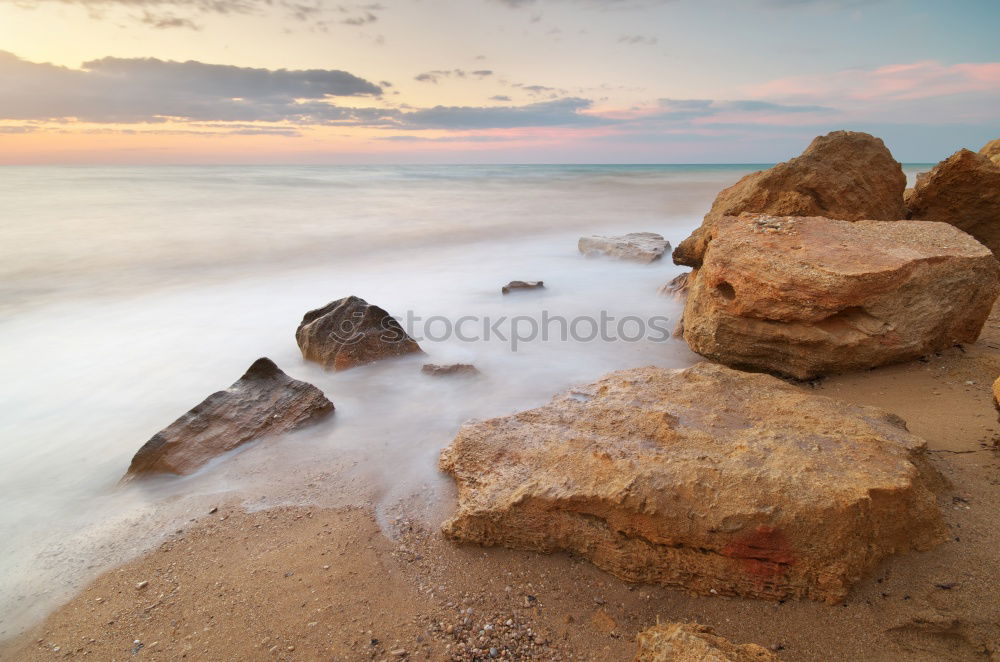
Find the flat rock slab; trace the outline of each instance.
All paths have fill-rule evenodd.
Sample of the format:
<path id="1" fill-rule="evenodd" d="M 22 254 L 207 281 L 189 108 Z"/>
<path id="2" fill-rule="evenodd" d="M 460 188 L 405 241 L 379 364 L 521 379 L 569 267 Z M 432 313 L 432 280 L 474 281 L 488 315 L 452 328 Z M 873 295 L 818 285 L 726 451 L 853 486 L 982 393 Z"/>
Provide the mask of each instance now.
<path id="1" fill-rule="evenodd" d="M 270 359 L 262 358 L 254 362 L 244 375 L 227 389 L 214 393 L 146 442 L 133 458 L 125 478 L 143 474 L 164 473 L 189 474 L 210 460 L 241 445 L 262 437 L 291 431 L 322 419 L 334 412 L 334 405 L 313 385 L 293 379 L 280 370 Z"/>
<path id="2" fill-rule="evenodd" d="M 713 227 L 707 241 L 702 267 L 691 274 L 683 319 L 683 336 L 693 351 L 732 367 L 770 372 L 804 379 L 912 360 L 956 344 L 976 341 L 1000 289 L 1000 267 L 988 248 L 950 224 L 913 221 L 846 221 L 815 217 L 780 217 L 748 214 L 721 219 Z"/>
<path id="3" fill-rule="evenodd" d="M 349 296 L 332 302 L 321 308 L 306 313 L 296 331 L 296 339 L 303 357 L 321 364 L 326 368 L 339 371 L 367 364 L 384 359 L 422 352 L 417 342 L 409 336 L 395 318 L 383 309 L 355 296 Z"/>
<path id="4" fill-rule="evenodd" d="M 637 635 L 637 652 L 633 662 L 778 662 L 778 657 L 766 649 L 756 644 L 737 645 L 716 634 L 711 627 L 697 624 L 667 623 L 648 628 Z"/>
<path id="5" fill-rule="evenodd" d="M 940 540 L 945 531 L 932 488 L 941 480 L 924 458 L 925 442 L 907 431 L 900 418 L 874 408 L 860 407 L 809 394 L 774 377 L 736 371 L 717 364 L 701 363 L 682 371 L 650 367 L 621 371 L 558 396 L 545 406 L 513 415 L 464 425 L 440 458 L 440 468 L 457 480 L 458 511 L 442 528 L 452 539 L 545 552 L 567 549 L 624 580 L 681 587 L 695 592 L 777 599 L 799 596 L 836 603 L 847 594 L 849 587 L 892 553 L 928 548 Z"/>
<path id="6" fill-rule="evenodd" d="M 616 236 L 592 236 L 579 238 L 578 247 L 580 252 L 588 256 L 605 256 L 634 261 L 648 263 L 661 258 L 664 253 L 670 249 L 670 244 L 659 234 L 648 232 L 639 232 Z"/>
<path id="7" fill-rule="evenodd" d="M 422 373 L 434 376 L 465 375 L 476 375 L 480 374 L 479 370 L 472 364 L 465 364 L 458 363 L 454 364 L 424 364 L 422 367 Z"/>

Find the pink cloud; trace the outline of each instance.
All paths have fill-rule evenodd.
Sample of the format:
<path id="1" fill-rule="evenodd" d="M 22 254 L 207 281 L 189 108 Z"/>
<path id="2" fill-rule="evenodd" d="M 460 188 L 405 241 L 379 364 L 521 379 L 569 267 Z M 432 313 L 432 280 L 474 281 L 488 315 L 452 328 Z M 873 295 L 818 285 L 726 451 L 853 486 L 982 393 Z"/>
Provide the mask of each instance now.
<path id="1" fill-rule="evenodd" d="M 887 65 L 873 69 L 853 69 L 833 73 L 782 78 L 748 88 L 747 93 L 757 98 L 812 99 L 845 99 L 861 101 L 880 100 L 913 100 L 972 92 L 1000 92 L 1000 62 L 944 64 L 934 61 L 921 61 L 916 63 Z"/>

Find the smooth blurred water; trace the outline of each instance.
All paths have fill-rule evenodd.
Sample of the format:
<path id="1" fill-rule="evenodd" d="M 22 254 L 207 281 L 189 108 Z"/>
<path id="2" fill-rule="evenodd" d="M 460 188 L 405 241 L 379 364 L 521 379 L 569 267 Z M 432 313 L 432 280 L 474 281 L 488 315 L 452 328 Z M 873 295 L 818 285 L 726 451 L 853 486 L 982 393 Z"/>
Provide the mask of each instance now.
<path id="1" fill-rule="evenodd" d="M 464 420 L 504 414 L 544 403 L 554 393 L 612 370 L 641 365 L 685 366 L 696 359 L 678 340 L 529 342 L 512 351 L 508 342 L 423 341 L 427 355 L 332 374 L 301 360 L 293 333 L 303 313 L 336 298 L 356 294 L 400 316 L 540 316 L 543 311 L 569 318 L 601 314 L 679 317 L 678 303 L 657 295 L 656 288 L 680 271 L 668 259 L 649 265 L 583 258 L 575 246 L 581 234 L 655 230 L 675 244 L 697 225 L 717 192 L 756 167 L 746 166 L 525 166 L 283 167 L 41 167 L 0 169 L 0 456 L 0 636 L 11 635 L 100 569 L 148 548 L 220 495 L 235 495 L 249 503 L 372 500 L 376 508 L 418 493 L 450 508 L 449 483 L 435 471 L 437 456 Z M 268 356 L 290 375 L 318 385 L 338 407 L 332 422 L 225 457 L 190 477 L 160 479 L 119 489 L 117 483 L 139 445 L 213 391 L 229 386 L 258 356 Z M 433 379 L 419 373 L 422 361 L 475 363 L 483 373 L 478 379 Z M 511 279 L 545 280 L 546 290 L 502 297 L 498 288 Z"/>

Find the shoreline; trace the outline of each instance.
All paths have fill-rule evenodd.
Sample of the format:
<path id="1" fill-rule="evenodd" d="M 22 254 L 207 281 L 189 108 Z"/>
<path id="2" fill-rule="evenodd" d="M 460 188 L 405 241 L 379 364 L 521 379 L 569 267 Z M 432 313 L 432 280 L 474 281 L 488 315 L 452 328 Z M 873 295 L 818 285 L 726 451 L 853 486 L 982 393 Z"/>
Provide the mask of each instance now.
<path id="1" fill-rule="evenodd" d="M 721 597 L 696 597 L 677 589 L 629 585 L 566 553 L 547 555 L 450 543 L 439 534 L 440 512 L 418 517 L 401 511 L 389 518 L 387 537 L 377 521 L 374 507 L 276 507 L 247 513 L 235 502 L 206 514 L 147 553 L 101 575 L 35 627 L 0 644 L 0 657 L 28 660 L 83 656 L 104 659 L 199 657 L 207 653 L 214 659 L 474 659 L 460 649 L 489 644 L 499 652 L 519 639 L 517 659 L 630 660 L 636 633 L 658 621 L 698 621 L 733 641 L 778 648 L 781 660 L 860 659 L 962 660 L 1000 650 L 1000 608 L 994 599 L 991 569 L 1000 566 L 1000 525 L 991 514 L 1000 506 L 1000 460 L 993 444 L 1000 436 L 990 386 L 1000 366 L 1000 307 L 995 307 L 977 343 L 914 362 L 832 377 L 799 388 L 853 403 L 878 406 L 904 417 L 911 431 L 927 440 L 930 460 L 950 482 L 941 497 L 950 539 L 928 552 L 912 552 L 890 559 L 856 585 L 842 606 L 801 601 L 770 602 Z M 332 471 L 326 483 L 312 485 L 316 494 L 344 487 Z"/>

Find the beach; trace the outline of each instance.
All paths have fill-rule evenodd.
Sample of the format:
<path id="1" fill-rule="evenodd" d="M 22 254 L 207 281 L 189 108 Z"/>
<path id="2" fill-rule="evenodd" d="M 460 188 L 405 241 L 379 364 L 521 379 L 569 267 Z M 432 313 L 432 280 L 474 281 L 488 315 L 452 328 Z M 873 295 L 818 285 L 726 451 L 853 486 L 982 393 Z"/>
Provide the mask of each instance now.
<path id="1" fill-rule="evenodd" d="M 734 641 L 760 643 L 790 660 L 822 659 L 830 650 L 845 658 L 968 659 L 997 645 L 990 568 L 996 564 L 996 418 L 989 387 L 1000 368 L 1000 317 L 992 316 L 978 342 L 915 362 L 797 384 L 799 389 L 897 413 L 927 443 L 933 463 L 951 483 L 943 497 L 950 540 L 931 551 L 897 557 L 857 585 L 841 608 L 794 600 L 779 603 L 689 595 L 682 591 L 623 582 L 568 554 L 544 555 L 450 543 L 438 529 L 454 509 L 454 489 L 436 469 L 437 456 L 464 420 L 500 415 L 543 403 L 554 393 L 616 369 L 648 365 L 683 368 L 699 360 L 677 339 L 527 339 L 515 351 L 509 339 L 421 341 L 434 359 L 474 361 L 485 376 L 469 384 L 419 375 L 420 356 L 333 374 L 301 362 L 291 332 L 301 312 L 334 297 L 362 292 L 395 313 L 415 311 L 454 320 L 464 314 L 537 317 L 543 310 L 580 318 L 602 310 L 624 315 L 679 317 L 680 304 L 655 290 L 681 270 L 665 262 L 642 265 L 587 259 L 576 252 L 572 239 L 596 230 L 657 230 L 674 243 L 686 235 L 719 187 L 747 172 L 736 167 L 457 169 L 434 173 L 303 169 L 265 174 L 287 193 L 273 198 L 272 230 L 288 248 L 250 236 L 236 223 L 252 207 L 266 219 L 257 194 L 233 208 L 231 194 L 261 183 L 258 169 L 216 171 L 220 202 L 177 225 L 173 251 L 151 260 L 147 249 L 166 250 L 162 236 L 145 233 L 141 218 L 130 235 L 138 250 L 102 260 L 100 235 L 88 231 L 66 242 L 93 241 L 91 259 L 62 264 L 73 274 L 47 283 L 26 268 L 7 280 L 12 315 L 4 326 L 6 361 L 23 370 L 21 420 L 7 420 L 27 449 L 49 438 L 45 454 L 8 446 L 6 549 L 4 648 L 15 660 L 89 655 L 96 659 L 125 659 L 131 655 L 224 659 L 382 659 L 396 657 L 446 659 L 496 637 L 533 659 L 630 659 L 636 633 L 659 621 L 705 621 Z M 222 387 L 257 355 L 270 356 L 289 372 L 320 386 L 337 406 L 335 423 L 250 445 L 189 476 L 116 487 L 130 456 L 149 435 L 211 390 Z M 424 212 L 398 232 L 389 220 L 344 245 L 343 224 L 284 226 L 288 196 L 311 190 L 313 215 L 336 219 L 351 204 L 359 216 L 386 186 L 409 192 L 408 203 Z M 110 218 L 138 211 L 156 172 L 68 170 L 64 177 L 107 178 L 103 211 Z M 546 278 L 541 295 L 500 296 L 499 285 L 516 276 Z M 27 406 L 56 378 L 78 377 L 78 388 L 41 399 L 58 417 Z M 467 208 L 491 209 L 483 236 L 472 237 Z M 207 174 L 185 173 L 190 187 L 211 189 Z M 553 205 L 579 205 L 572 219 Z M 358 183 L 361 173 L 374 180 L 368 193 Z M 55 340 L 71 318 L 74 335 Z M 537 195 L 510 197 L 530 184 Z"/>

